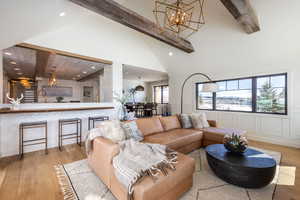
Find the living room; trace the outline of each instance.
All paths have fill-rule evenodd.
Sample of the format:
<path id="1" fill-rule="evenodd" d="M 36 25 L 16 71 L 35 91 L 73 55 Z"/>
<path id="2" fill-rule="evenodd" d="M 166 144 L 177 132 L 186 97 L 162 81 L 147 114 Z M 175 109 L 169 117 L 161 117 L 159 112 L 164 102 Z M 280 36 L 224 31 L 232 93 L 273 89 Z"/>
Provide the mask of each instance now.
<path id="1" fill-rule="evenodd" d="M 43 101 L 35 105 L 20 102 L 20 94 L 7 99 L 3 75 L 6 67 L 0 61 L 0 199 L 104 199 L 109 200 L 122 199 L 180 199 L 184 200 L 209 199 L 232 199 L 291 200 L 300 199 L 300 156 L 300 100 L 298 75 L 300 75 L 298 54 L 300 49 L 297 42 L 300 32 L 298 22 L 300 5 L 298 1 L 221 0 L 191 1 L 159 0 L 140 1 L 136 0 L 66 0 L 44 1 L 32 0 L 24 1 L 10 0 L 0 4 L 1 29 L 0 40 L 0 60 L 13 57 L 6 49 L 19 45 L 38 48 L 58 55 L 65 54 L 105 62 L 110 67 L 106 68 L 108 75 L 104 81 L 106 98 L 102 101 L 58 104 Z M 163 173 L 159 175 L 159 184 L 147 177 L 130 190 L 115 176 L 113 163 L 115 147 L 104 135 L 93 140 L 92 150 L 88 153 L 84 143 L 87 137 L 99 134 L 102 125 L 108 122 L 118 120 L 131 120 L 146 142 L 165 145 L 178 152 L 176 165 L 170 161 L 167 169 L 161 165 Z M 149 118 L 136 119 L 137 114 L 128 114 L 123 96 L 126 85 L 124 78 L 134 72 L 126 72 L 126 66 L 134 66 L 149 73 L 157 72 L 168 76 L 168 112 Z M 245 157 L 252 152 L 252 159 L 267 157 L 265 162 L 256 161 L 245 166 L 254 169 L 258 167 L 272 168 L 265 180 L 253 170 L 245 175 L 259 178 L 252 182 L 264 185 L 257 189 L 242 184 L 244 171 L 240 163 L 231 168 L 229 164 Z M 245 152 L 241 157 L 234 155 L 230 161 L 213 153 L 226 151 L 226 141 L 238 140 Z M 44 142 L 33 148 L 25 146 L 21 141 L 36 140 L 40 135 Z M 72 141 L 63 142 L 62 132 L 76 133 Z M 185 131 L 181 114 L 187 114 L 191 126 Z M 203 128 L 198 129 L 190 114 L 197 114 Z M 196 9 L 178 13 L 178 7 L 188 7 L 194 3 Z M 196 20 L 191 20 L 196 27 L 187 28 L 186 19 L 196 15 Z M 181 35 L 183 29 L 172 29 L 182 26 L 192 31 L 191 35 Z M 151 93 L 149 102 L 156 100 Z M 170 170 L 172 163 L 176 167 L 175 171 Z M 89 172 L 87 176 L 81 176 L 82 172 Z M 186 172 L 181 173 L 182 168 L 187 168 Z M 231 137 L 233 133 L 237 134 L 237 138 Z M 168 146 L 167 141 L 175 142 Z M 122 98 L 117 101 L 116 94 Z M 34 131 L 31 126 L 38 126 Z M 220 172 L 230 176 L 224 177 Z M 158 90 L 164 92 L 162 87 Z M 234 169 L 230 174 L 229 169 Z"/>

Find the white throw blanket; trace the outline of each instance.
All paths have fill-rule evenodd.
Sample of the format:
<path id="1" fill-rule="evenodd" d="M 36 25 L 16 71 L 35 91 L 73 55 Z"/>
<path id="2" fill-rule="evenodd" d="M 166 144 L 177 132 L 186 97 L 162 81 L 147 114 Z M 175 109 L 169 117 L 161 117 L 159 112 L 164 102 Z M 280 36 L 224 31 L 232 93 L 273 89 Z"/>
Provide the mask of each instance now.
<path id="1" fill-rule="evenodd" d="M 104 131 L 100 128 L 93 128 L 95 129 L 91 129 L 88 133 L 85 140 L 86 154 L 88 155 L 92 150 L 92 141 L 97 137 L 105 136 L 104 135 Z"/>
<path id="2" fill-rule="evenodd" d="M 148 176 L 155 178 L 157 176 L 161 173 L 164 175 L 168 175 L 168 169 L 172 170 L 176 169 L 174 164 L 178 163 L 177 162 L 177 152 L 167 149 L 166 145 L 143 143 L 139 142 L 131 139 L 118 142 L 120 146 L 120 153 L 113 158 L 113 165 L 115 169 L 115 174 L 117 178 L 128 190 L 128 195 L 129 199 L 133 199 L 134 184 L 141 180 L 143 177 Z M 97 137 L 104 137 L 110 139 L 114 138 L 118 138 L 118 127 L 112 126 L 114 128 L 109 128 L 106 126 L 102 125 L 97 128 L 90 130 L 87 136 L 85 142 L 87 155 L 92 151 L 92 141 Z"/>
<path id="3" fill-rule="evenodd" d="M 118 180 L 128 189 L 128 193 L 129 199 L 132 199 L 134 190 L 134 184 L 141 180 L 144 176 L 149 176 L 154 178 L 161 173 L 166 176 L 168 173 L 167 169 L 175 170 L 175 163 L 177 163 L 177 153 L 173 151 L 168 150 L 165 145 L 156 144 L 142 143 L 132 139 L 119 142 L 120 146 L 120 153 L 113 158 L 113 165 L 115 169 L 115 174 Z"/>
<path id="4" fill-rule="evenodd" d="M 105 121 L 101 122 L 97 128 L 91 129 L 88 133 L 86 137 L 85 143 L 86 147 L 86 153 L 88 154 L 91 152 L 92 148 L 92 142 L 96 137 L 100 137 L 101 136 L 110 140 L 117 143 L 117 142 L 122 141 L 125 139 L 125 134 L 123 129 L 121 128 L 120 123 L 118 120 L 112 120 L 110 121 Z"/>

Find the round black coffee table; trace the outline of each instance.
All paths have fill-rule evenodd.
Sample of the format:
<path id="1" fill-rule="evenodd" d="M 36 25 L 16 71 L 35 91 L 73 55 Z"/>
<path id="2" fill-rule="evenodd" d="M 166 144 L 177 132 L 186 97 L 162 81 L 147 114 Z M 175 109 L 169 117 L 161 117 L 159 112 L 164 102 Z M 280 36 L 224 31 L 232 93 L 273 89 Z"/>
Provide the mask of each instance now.
<path id="1" fill-rule="evenodd" d="M 276 161 L 271 157 L 257 150 L 249 148 L 243 155 L 239 155 L 228 152 L 225 148 L 223 144 L 216 144 L 205 147 L 207 158 L 208 163 L 212 170 L 218 177 L 227 182 L 241 187 L 250 188 L 260 188 L 265 186 L 269 184 L 273 179 L 275 175 L 276 169 Z"/>

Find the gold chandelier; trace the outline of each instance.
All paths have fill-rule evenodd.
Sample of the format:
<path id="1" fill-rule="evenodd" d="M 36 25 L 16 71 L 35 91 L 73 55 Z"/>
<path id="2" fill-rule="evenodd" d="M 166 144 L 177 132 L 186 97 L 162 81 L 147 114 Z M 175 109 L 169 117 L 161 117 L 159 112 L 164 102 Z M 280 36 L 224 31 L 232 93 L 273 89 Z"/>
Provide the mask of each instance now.
<path id="1" fill-rule="evenodd" d="M 203 9 L 204 0 L 156 0 L 155 3 L 155 8 L 153 12 L 156 18 L 157 24 L 164 29 L 170 31 L 174 33 L 178 36 L 186 38 L 198 31 L 205 22 L 204 18 Z"/>
<path id="2" fill-rule="evenodd" d="M 50 76 L 49 80 L 48 81 L 48 85 L 51 87 L 53 87 L 57 85 L 57 79 L 55 73 L 53 72 Z"/>

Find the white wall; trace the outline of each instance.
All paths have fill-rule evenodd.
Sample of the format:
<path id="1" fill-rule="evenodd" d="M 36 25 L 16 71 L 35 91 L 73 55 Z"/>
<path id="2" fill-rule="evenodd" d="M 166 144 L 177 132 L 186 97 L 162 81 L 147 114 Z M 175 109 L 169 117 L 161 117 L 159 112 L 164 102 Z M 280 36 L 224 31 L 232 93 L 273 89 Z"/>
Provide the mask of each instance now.
<path id="1" fill-rule="evenodd" d="M 180 101 L 180 94 L 179 89 L 185 77 L 194 72 L 202 72 L 207 74 L 216 80 L 251 76 L 284 72 L 288 72 L 288 95 L 289 115 L 284 116 L 257 114 L 250 114 L 226 112 L 209 112 L 209 118 L 218 120 L 221 127 L 234 127 L 248 130 L 250 138 L 281 144 L 300 147 L 300 95 L 299 91 L 300 87 L 300 62 L 299 57 L 300 47 L 299 43 L 300 27 L 298 23 L 300 16 L 300 2 L 295 0 L 290 0 L 288 4 L 284 4 L 279 0 L 264 0 L 266 1 L 253 0 L 252 3 L 256 10 L 260 19 L 261 31 L 250 35 L 247 35 L 218 0 L 206 1 L 206 6 L 205 11 L 207 24 L 199 32 L 192 36 L 191 40 L 195 48 L 196 52 L 189 55 L 176 51 L 173 57 L 168 58 L 169 62 L 168 69 L 170 80 L 170 86 L 171 102 L 173 111 L 179 112 Z M 194 83 L 197 81 L 204 81 L 205 79 L 198 77 L 189 82 L 185 88 L 184 99 L 184 112 L 195 112 L 195 92 Z"/>
<path id="2" fill-rule="evenodd" d="M 130 89 L 135 88 L 139 85 L 143 86 L 145 89 L 144 91 L 140 91 L 136 92 L 135 97 L 135 102 L 145 102 L 146 98 L 146 95 L 147 87 L 144 81 L 140 80 L 136 79 L 138 80 L 133 80 L 123 79 L 123 88 L 124 92 L 128 92 Z M 128 100 L 131 102 L 133 102 L 133 99 Z"/>
<path id="3" fill-rule="evenodd" d="M 77 101 L 84 102 L 83 92 L 83 88 L 84 86 L 93 87 L 93 102 L 98 102 L 99 96 L 99 83 L 98 79 L 89 80 L 87 81 L 81 82 L 70 80 L 64 80 L 58 79 L 57 82 L 57 86 L 62 87 L 71 87 L 73 92 L 73 96 L 71 97 L 64 97 L 64 102 Z M 42 90 L 43 86 L 47 86 L 48 84 L 48 79 L 44 78 L 44 79 L 38 81 L 38 99 L 39 103 L 53 103 L 57 102 L 56 97 L 46 97 L 42 96 Z"/>
<path id="4" fill-rule="evenodd" d="M 1 18 L 11 20 L 1 20 L 1 26 L 0 49 L 16 41 L 24 41 L 38 45 L 94 57 L 107 59 L 119 63 L 135 66 L 142 66 L 146 68 L 163 71 L 167 70 L 169 74 L 170 96 L 173 111 L 179 112 L 179 88 L 185 77 L 194 72 L 201 72 L 206 73 L 215 79 L 222 79 L 282 72 L 289 72 L 289 116 L 281 116 L 217 112 L 213 112 L 208 115 L 218 120 L 221 125 L 227 127 L 248 128 L 250 137 L 268 141 L 300 147 L 300 92 L 300 79 L 300 62 L 299 57 L 300 47 L 299 42 L 300 28 L 299 24 L 300 14 L 300 2 L 296 0 L 289 0 L 287 4 L 279 0 L 255 0 L 251 1 L 259 16 L 262 31 L 250 35 L 246 34 L 225 8 L 219 0 L 212 0 L 206 1 L 205 10 L 206 25 L 189 39 L 195 47 L 195 53 L 188 54 L 105 18 L 63 0 L 55 0 L 55 6 L 44 6 L 44 2 L 33 0 L 17 6 L 17 0 L 4 2 L 11 7 L 1 6 L 0 10 Z M 130 1 L 118 0 L 123 4 L 152 19 L 153 1 L 142 1 L 134 0 Z M 195 102 L 194 85 L 191 80 L 190 86 L 185 89 L 185 112 L 195 112 Z M 60 7 L 68 12 L 66 18 L 49 17 L 51 13 L 57 15 L 60 11 Z M 50 29 L 46 28 L 48 23 L 36 23 L 42 18 L 49 18 Z M 34 30 L 40 35 L 31 34 L 31 39 L 27 30 Z M 168 56 L 169 51 L 173 51 L 173 57 Z M 13 26 L 22 22 L 22 26 Z M 62 21 L 63 26 L 59 25 L 58 21 Z M 17 8 L 17 12 L 9 12 Z M 35 12 L 30 12 L 33 8 Z"/>
<path id="5" fill-rule="evenodd" d="M 93 57 L 100 58 L 123 64 L 138 66 L 142 66 L 146 68 L 162 71 L 165 71 L 163 65 L 153 52 L 149 45 L 152 42 L 159 42 L 154 39 L 150 39 L 145 35 L 118 23 L 115 22 L 88 10 L 84 9 L 86 15 L 80 15 L 74 16 L 74 23 L 66 24 L 63 28 L 55 29 L 52 31 L 42 34 L 38 37 L 34 37 L 25 41 L 26 42 L 41 46 L 45 46 L 50 48 L 86 55 Z M 82 10 L 82 8 L 72 4 L 70 7 L 76 7 L 76 10 Z"/>

